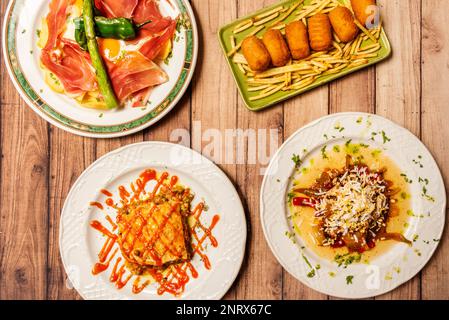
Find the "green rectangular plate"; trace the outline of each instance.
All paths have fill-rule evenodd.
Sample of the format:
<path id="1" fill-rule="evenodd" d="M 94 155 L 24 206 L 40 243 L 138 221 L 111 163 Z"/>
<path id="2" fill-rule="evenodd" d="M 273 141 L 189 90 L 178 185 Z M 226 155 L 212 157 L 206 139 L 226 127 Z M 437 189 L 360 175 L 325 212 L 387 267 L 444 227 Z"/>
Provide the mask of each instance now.
<path id="1" fill-rule="evenodd" d="M 318 77 L 316 81 L 308 86 L 299 90 L 283 91 L 278 92 L 268 97 L 255 101 L 250 101 L 249 98 L 258 93 L 249 92 L 246 82 L 246 76 L 242 74 L 237 65 L 232 62 L 232 57 L 228 57 L 227 54 L 231 49 L 231 44 L 230 39 L 236 25 L 245 20 L 249 19 L 282 5 L 287 6 L 294 4 L 298 0 L 287 0 L 265 8 L 243 18 L 236 20 L 220 29 L 218 34 L 220 43 L 234 78 L 237 84 L 240 93 L 248 109 L 254 111 L 258 111 L 281 102 L 285 100 L 303 93 L 359 70 L 380 62 L 389 57 L 391 53 L 391 46 L 383 28 L 379 41 L 381 46 L 377 57 L 371 58 L 367 64 L 351 68 L 344 69 L 340 72 L 335 74 Z M 235 35 L 236 41 L 238 44 L 246 38 L 253 28 Z M 303 6 L 311 2 L 311 0 L 305 0 L 303 4 L 292 13 L 284 22 L 288 22 L 294 19 L 296 10 L 300 10 Z M 263 29 L 256 35 L 261 36 L 267 29 Z M 368 40 L 361 45 L 372 42 Z M 344 0 L 339 1 L 343 2 Z"/>

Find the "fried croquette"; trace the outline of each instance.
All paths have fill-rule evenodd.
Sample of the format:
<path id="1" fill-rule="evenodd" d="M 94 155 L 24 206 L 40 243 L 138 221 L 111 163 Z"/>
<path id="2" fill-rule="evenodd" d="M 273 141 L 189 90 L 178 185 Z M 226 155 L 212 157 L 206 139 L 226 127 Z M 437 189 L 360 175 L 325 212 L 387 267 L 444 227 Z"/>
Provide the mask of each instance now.
<path id="1" fill-rule="evenodd" d="M 260 72 L 267 70 L 270 65 L 271 61 L 270 55 L 263 42 L 257 36 L 252 36 L 245 39 L 242 44 L 242 50 L 243 54 L 247 61 L 249 66 L 253 71 Z"/>
<path id="2" fill-rule="evenodd" d="M 275 29 L 270 29 L 264 34 L 263 38 L 263 42 L 271 57 L 272 63 L 275 67 L 281 67 L 286 65 L 290 61 L 291 57 L 289 49 L 285 40 L 283 36 L 279 30 Z"/>
<path id="3" fill-rule="evenodd" d="M 351 5 L 354 12 L 355 16 L 360 23 L 368 28 L 372 27 L 378 22 L 379 16 L 379 9 L 376 3 L 376 0 L 351 0 Z"/>
<path id="4" fill-rule="evenodd" d="M 355 39 L 358 34 L 359 30 L 357 26 L 354 22 L 354 17 L 351 12 L 348 8 L 342 6 L 338 6 L 329 13 L 329 19 L 333 28 L 333 29 L 340 40 L 345 43 L 350 42 Z"/>
<path id="5" fill-rule="evenodd" d="M 293 58 L 297 60 L 304 59 L 310 55 L 310 50 L 308 34 L 306 27 L 302 21 L 295 21 L 288 24 L 285 29 L 286 33 L 286 37 L 291 54 Z"/>
<path id="6" fill-rule="evenodd" d="M 332 30 L 328 15 L 322 13 L 318 13 L 308 19 L 308 29 L 310 44 L 311 48 L 316 51 L 324 51 L 329 49 L 332 45 Z"/>

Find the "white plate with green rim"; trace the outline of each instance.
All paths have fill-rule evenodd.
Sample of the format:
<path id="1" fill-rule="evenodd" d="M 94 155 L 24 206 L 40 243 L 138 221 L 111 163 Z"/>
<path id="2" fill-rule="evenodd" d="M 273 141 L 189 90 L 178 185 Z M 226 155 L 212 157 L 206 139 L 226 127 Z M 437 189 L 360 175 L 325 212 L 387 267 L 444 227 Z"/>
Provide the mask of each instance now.
<path id="1" fill-rule="evenodd" d="M 40 55 L 40 50 L 37 45 L 38 39 L 38 31 L 41 25 L 41 19 L 47 17 L 49 0 L 11 0 L 5 13 L 2 38 L 3 51 L 8 72 L 17 90 L 29 106 L 43 118 L 52 124 L 71 133 L 83 136 L 98 138 L 112 138 L 132 134 L 142 130 L 154 124 L 170 112 L 179 101 L 185 92 L 192 78 L 198 55 L 198 33 L 197 26 L 192 8 L 187 0 L 177 0 L 173 1 L 159 0 L 160 8 L 163 15 L 174 17 L 181 16 L 185 22 L 177 32 L 177 41 L 173 42 L 173 55 L 168 64 L 160 64 L 169 77 L 170 81 L 155 88 L 151 95 L 149 103 L 141 108 L 122 108 L 117 110 L 107 111 L 89 109 L 81 106 L 74 100 L 62 94 L 56 93 L 49 88 L 44 80 L 44 75 L 39 65 Z"/>
<path id="2" fill-rule="evenodd" d="M 445 225 L 446 193 L 442 177 L 434 158 L 420 140 L 407 130 L 380 116 L 361 113 L 340 113 L 321 118 L 296 132 L 286 141 L 273 158 L 267 171 L 261 189 L 260 201 L 261 209 L 261 221 L 266 239 L 275 256 L 286 270 L 305 285 L 324 294 L 344 298 L 367 298 L 383 294 L 392 290 L 413 278 L 428 262 L 437 248 Z M 401 192 L 393 196 L 397 204 L 399 214 L 391 218 L 387 224 L 387 229 L 396 228 L 408 239 L 412 241 L 412 245 L 391 241 L 378 242 L 373 250 L 379 250 L 376 255 L 368 253 L 337 256 L 332 249 L 321 250 L 319 246 L 313 245 L 311 234 L 303 225 L 310 217 L 305 215 L 308 209 L 299 210 L 292 205 L 292 190 L 302 184 L 313 183 L 318 175 L 312 175 L 314 168 L 319 167 L 318 173 L 328 167 L 333 169 L 332 159 L 345 159 L 346 153 L 350 153 L 354 159 L 369 162 L 369 157 L 380 157 L 375 169 L 380 169 L 386 165 L 391 177 L 398 177 L 393 182 Z M 388 167 L 388 158 L 394 165 Z"/>

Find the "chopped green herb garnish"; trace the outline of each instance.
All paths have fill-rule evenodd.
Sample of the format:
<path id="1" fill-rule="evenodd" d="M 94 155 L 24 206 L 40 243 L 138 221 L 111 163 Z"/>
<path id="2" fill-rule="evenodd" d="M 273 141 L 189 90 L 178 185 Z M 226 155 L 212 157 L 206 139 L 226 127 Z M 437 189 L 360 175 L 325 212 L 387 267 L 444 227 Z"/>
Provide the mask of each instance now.
<path id="1" fill-rule="evenodd" d="M 385 131 L 381 131 L 382 138 L 383 140 L 383 144 L 387 144 L 386 143 L 391 141 L 391 139 L 386 135 Z"/>
<path id="2" fill-rule="evenodd" d="M 408 177 L 405 173 L 401 173 L 400 176 L 403 177 L 405 182 L 409 184 L 412 184 L 413 182 L 412 180 L 408 178 Z"/>
<path id="3" fill-rule="evenodd" d="M 354 276 L 350 275 L 346 277 L 346 281 L 347 285 L 352 284 L 353 284 L 353 282 Z"/>
<path id="4" fill-rule="evenodd" d="M 338 267 L 344 266 L 342 267 L 346 268 L 353 263 L 359 263 L 361 260 L 362 256 L 363 255 L 359 253 L 355 254 L 347 253 L 345 254 L 337 254 L 334 258 L 334 263 L 335 261 L 338 265 Z"/>
<path id="5" fill-rule="evenodd" d="M 321 154 L 323 159 L 329 159 L 327 153 L 326 154 L 327 145 L 324 145 L 321 149 Z"/>
<path id="6" fill-rule="evenodd" d="M 297 168 L 301 166 L 302 162 L 299 155 L 293 154 L 292 159 L 292 160 L 295 164 L 295 165 Z"/>
<path id="7" fill-rule="evenodd" d="M 313 266 L 312 265 L 308 259 L 303 253 L 302 256 L 303 259 L 309 267 L 309 268 L 313 269 Z"/>
<path id="8" fill-rule="evenodd" d="M 353 139 L 350 139 L 345 142 L 345 146 L 347 147 L 351 144 L 352 140 Z"/>

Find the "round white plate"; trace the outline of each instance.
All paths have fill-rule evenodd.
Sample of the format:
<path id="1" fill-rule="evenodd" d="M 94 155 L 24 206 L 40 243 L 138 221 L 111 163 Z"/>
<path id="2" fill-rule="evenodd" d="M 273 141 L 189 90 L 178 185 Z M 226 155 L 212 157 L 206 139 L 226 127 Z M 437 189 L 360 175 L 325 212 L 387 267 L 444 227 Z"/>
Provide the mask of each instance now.
<path id="1" fill-rule="evenodd" d="M 129 135 L 144 129 L 154 124 L 167 114 L 178 102 L 186 90 L 192 78 L 198 55 L 198 33 L 195 18 L 189 2 L 185 0 L 159 0 L 162 15 L 174 17 L 182 16 L 185 22 L 177 35 L 177 41 L 174 40 L 173 55 L 167 66 L 164 62 L 161 66 L 169 76 L 170 80 L 166 83 L 156 87 L 152 93 L 148 104 L 141 108 L 127 107 L 109 111 L 89 109 L 81 106 L 72 99 L 64 95 L 53 92 L 45 83 L 43 73 L 39 66 L 40 58 L 40 50 L 37 46 L 38 37 L 36 32 L 41 26 L 41 19 L 47 17 L 49 0 L 10 0 L 4 19 L 2 40 L 3 51 L 8 72 L 16 88 L 22 97 L 31 108 L 47 121 L 60 128 L 77 135 L 100 138 L 109 138 Z"/>
<path id="2" fill-rule="evenodd" d="M 218 248 L 209 247 L 206 252 L 211 262 L 212 270 L 206 270 L 197 254 L 191 262 L 198 271 L 199 275 L 198 279 L 191 278 L 180 299 L 221 299 L 234 281 L 240 269 L 244 255 L 246 239 L 246 223 L 244 211 L 239 197 L 233 185 L 224 173 L 213 163 L 194 151 L 179 145 L 159 142 L 145 142 L 127 146 L 112 152 L 99 159 L 86 170 L 74 184 L 66 200 L 62 213 L 60 225 L 60 252 L 64 267 L 71 283 L 84 299 L 174 299 L 173 295 L 165 294 L 161 296 L 157 294 L 157 284 L 152 284 L 139 294 L 132 294 L 132 282 L 119 291 L 109 280 L 110 270 L 94 277 L 90 271 L 98 259 L 97 255 L 104 241 L 104 237 L 88 225 L 94 218 L 106 224 L 105 213 L 89 205 L 91 201 L 103 201 L 107 198 L 99 191 L 105 188 L 113 192 L 121 185 L 127 185 L 134 180 L 146 169 L 152 168 L 159 172 L 166 171 L 179 177 L 180 183 L 191 188 L 195 195 L 192 206 L 204 200 L 209 208 L 203 215 L 202 220 L 207 226 L 213 215 L 217 214 L 221 217 L 213 232 L 218 241 Z M 114 219 L 114 209 L 107 213 Z"/>
<path id="3" fill-rule="evenodd" d="M 414 277 L 427 263 L 436 249 L 444 228 L 446 203 L 446 195 L 442 177 L 435 161 L 422 142 L 407 130 L 380 116 L 358 113 L 342 113 L 325 117 L 314 122 L 299 130 L 288 139 L 275 155 L 267 171 L 262 185 L 260 198 L 261 210 L 261 220 L 265 236 L 271 249 L 278 260 L 287 271 L 307 286 L 328 295 L 345 298 L 364 298 L 376 296 L 390 291 Z M 416 213 L 409 221 L 404 235 L 411 240 L 416 236 L 412 247 L 397 243 L 387 252 L 366 264 L 350 264 L 346 269 L 320 257 L 304 245 L 304 241 L 298 235 L 294 241 L 287 236 L 292 234 L 292 227 L 288 217 L 287 194 L 291 187 L 291 178 L 296 167 L 292 159 L 293 154 L 300 155 L 304 161 L 320 153 L 322 146 L 343 143 L 350 139 L 367 144 L 375 148 L 381 148 L 413 182 L 410 186 L 412 211 Z M 432 196 L 436 201 L 430 201 L 422 196 L 422 183 L 420 177 L 428 179 L 427 194 Z M 384 141 L 381 134 L 373 136 L 373 132 L 383 132 L 392 141 Z M 315 276 L 310 277 L 311 266 L 315 271 Z M 421 166 L 416 161 L 420 155 Z M 352 283 L 347 283 L 348 277 L 352 278 Z"/>

